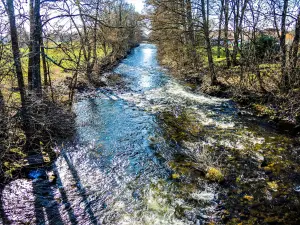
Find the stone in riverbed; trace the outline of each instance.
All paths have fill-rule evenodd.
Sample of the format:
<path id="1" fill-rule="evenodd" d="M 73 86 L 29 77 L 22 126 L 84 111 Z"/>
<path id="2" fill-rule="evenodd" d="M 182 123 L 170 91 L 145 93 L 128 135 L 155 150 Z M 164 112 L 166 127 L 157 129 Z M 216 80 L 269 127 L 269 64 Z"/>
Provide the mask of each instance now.
<path id="1" fill-rule="evenodd" d="M 294 190 L 296 192 L 300 193 L 300 185 L 299 185 L 295 187 Z"/>

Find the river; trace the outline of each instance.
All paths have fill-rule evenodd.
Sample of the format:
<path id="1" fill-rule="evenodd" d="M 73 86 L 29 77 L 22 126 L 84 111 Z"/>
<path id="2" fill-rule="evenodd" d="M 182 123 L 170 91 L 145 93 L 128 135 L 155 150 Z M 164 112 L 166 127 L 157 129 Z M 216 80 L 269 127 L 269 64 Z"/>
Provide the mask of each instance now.
<path id="1" fill-rule="evenodd" d="M 14 224 L 148 224 L 240 224 L 300 224 L 300 180 L 299 147 L 297 138 L 285 132 L 280 132 L 265 122 L 238 108 L 231 100 L 212 97 L 199 93 L 195 93 L 186 85 L 171 77 L 167 70 L 160 66 L 157 61 L 157 48 L 151 44 L 141 44 L 113 71 L 121 75 L 121 85 L 102 88 L 81 96 L 74 107 L 77 131 L 73 142 L 56 147 L 62 153 L 51 169 L 38 171 L 39 179 L 19 179 L 6 186 L 3 192 L 2 206 L 6 220 Z"/>

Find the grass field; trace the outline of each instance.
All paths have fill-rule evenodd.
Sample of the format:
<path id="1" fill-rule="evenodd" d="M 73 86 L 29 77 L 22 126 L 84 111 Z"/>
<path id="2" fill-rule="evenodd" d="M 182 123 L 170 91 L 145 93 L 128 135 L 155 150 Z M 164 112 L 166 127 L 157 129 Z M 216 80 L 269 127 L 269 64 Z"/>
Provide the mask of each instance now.
<path id="1" fill-rule="evenodd" d="M 70 71 L 66 71 L 66 70 L 62 68 L 76 69 L 76 59 L 79 55 L 80 48 L 79 45 L 75 43 L 72 50 L 67 49 L 62 43 L 59 47 L 53 44 L 49 44 L 49 48 L 45 50 L 47 56 L 52 59 L 48 60 L 50 67 L 50 74 L 52 83 L 54 90 L 59 91 L 60 88 L 63 89 L 63 81 L 68 77 L 72 75 Z M 16 91 L 18 86 L 16 78 L 13 71 L 13 63 L 12 58 L 11 49 L 10 45 L 5 45 L 2 50 L 2 54 L 3 52 L 5 57 L 0 60 L 0 87 L 5 99 L 8 105 L 12 103 L 17 104 L 20 102 L 20 96 L 18 91 Z M 22 67 L 25 85 L 28 85 L 28 56 L 29 52 L 28 48 L 20 48 Z M 97 48 L 97 56 L 99 60 L 105 56 L 104 52 L 101 48 Z M 56 66 L 51 60 L 56 61 L 54 62 L 60 63 L 62 67 Z M 43 68 L 41 64 L 41 69 L 42 83 L 43 81 Z M 82 56 L 81 64 L 84 65 L 84 61 Z M 66 98 L 61 96 L 64 100 Z M 107 52 L 110 53 L 111 49 Z M 60 96 L 58 93 L 57 96 Z"/>

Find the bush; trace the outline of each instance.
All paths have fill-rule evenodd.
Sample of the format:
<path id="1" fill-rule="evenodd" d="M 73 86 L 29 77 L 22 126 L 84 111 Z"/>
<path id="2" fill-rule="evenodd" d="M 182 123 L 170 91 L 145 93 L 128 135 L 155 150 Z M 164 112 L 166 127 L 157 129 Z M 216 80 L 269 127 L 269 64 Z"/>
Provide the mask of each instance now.
<path id="1" fill-rule="evenodd" d="M 75 116 L 73 112 L 68 111 L 58 104 L 47 100 L 48 99 L 34 99 L 32 98 L 28 106 L 29 115 L 32 127 L 32 131 L 37 139 L 42 142 L 51 143 L 66 139 L 74 134 L 75 126 Z"/>
<path id="2" fill-rule="evenodd" d="M 279 51 L 277 44 L 277 42 L 275 38 L 270 36 L 265 35 L 261 35 L 255 43 L 254 41 L 256 56 L 257 58 L 262 60 L 266 58 L 268 58 L 275 54 Z"/>
<path id="3" fill-rule="evenodd" d="M 260 35 L 256 40 L 252 42 L 244 43 L 242 47 L 242 52 L 243 50 L 244 54 L 251 58 L 254 58 L 261 61 L 268 59 L 269 60 L 276 57 L 276 56 L 279 52 L 280 49 L 276 39 L 274 37 L 265 35 Z"/>
<path id="4" fill-rule="evenodd" d="M 27 101 L 28 110 L 28 114 L 30 121 L 30 126 L 31 140 L 26 141 L 25 132 L 22 123 L 20 114 L 8 107 L 7 112 L 0 110 L 0 178 L 3 182 L 12 178 L 19 176 L 22 169 L 25 166 L 24 159 L 31 155 L 38 155 L 42 153 L 48 156 L 50 161 L 54 160 L 58 156 L 53 150 L 54 145 L 72 136 L 75 131 L 75 114 L 67 110 L 62 106 L 56 103 L 54 103 L 46 99 L 37 99 L 32 97 Z M 4 112 L 6 116 L 2 116 Z M 28 143 L 30 141 L 33 143 Z"/>

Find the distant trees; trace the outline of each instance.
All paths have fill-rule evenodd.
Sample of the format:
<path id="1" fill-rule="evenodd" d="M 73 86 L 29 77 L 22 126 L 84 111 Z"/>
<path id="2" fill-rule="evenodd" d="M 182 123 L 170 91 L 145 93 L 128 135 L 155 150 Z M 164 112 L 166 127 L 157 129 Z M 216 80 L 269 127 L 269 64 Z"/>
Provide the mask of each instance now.
<path id="1" fill-rule="evenodd" d="M 65 62 L 73 63 L 72 68 L 64 68 L 73 70 L 78 66 L 76 57 L 81 56 L 79 69 L 84 72 L 89 82 L 94 83 L 93 75 L 97 66 L 100 62 L 101 55 L 99 50 L 102 50 L 105 56 L 110 57 L 112 61 L 118 55 L 123 55 L 133 46 L 137 44 L 140 40 L 141 29 L 140 24 L 140 16 L 134 10 L 134 8 L 123 0 L 112 1 L 91 0 L 93 1 L 66 1 L 62 3 L 52 3 L 50 7 L 61 13 L 56 15 L 51 20 L 51 10 L 48 14 L 49 20 L 57 21 L 61 20 L 68 21 L 64 27 L 57 25 L 56 34 L 50 39 L 59 39 L 64 32 L 68 32 L 68 40 L 59 41 L 55 41 L 56 46 L 64 46 L 65 57 L 59 61 L 51 61 L 62 67 Z"/>
<path id="2" fill-rule="evenodd" d="M 261 91 L 265 92 L 261 64 L 265 62 L 281 65 L 279 70 L 272 74 L 274 82 L 280 86 L 281 91 L 288 91 L 293 85 L 297 83 L 295 78 L 299 76 L 299 69 L 291 69 L 299 67 L 299 1 L 282 0 L 278 1 L 270 0 L 219 0 L 215 1 L 205 0 L 148 0 L 148 9 L 152 23 L 152 38 L 158 44 L 161 61 L 178 70 L 191 71 L 196 69 L 195 65 L 203 65 L 202 69 L 207 69 L 210 75 L 211 85 L 216 84 L 217 79 L 216 75 L 220 69 L 216 64 L 216 60 L 229 69 L 239 70 L 240 84 L 259 83 Z M 222 51 L 225 55 L 224 60 L 220 60 Z M 280 52 L 280 63 L 278 57 L 277 45 Z"/>

